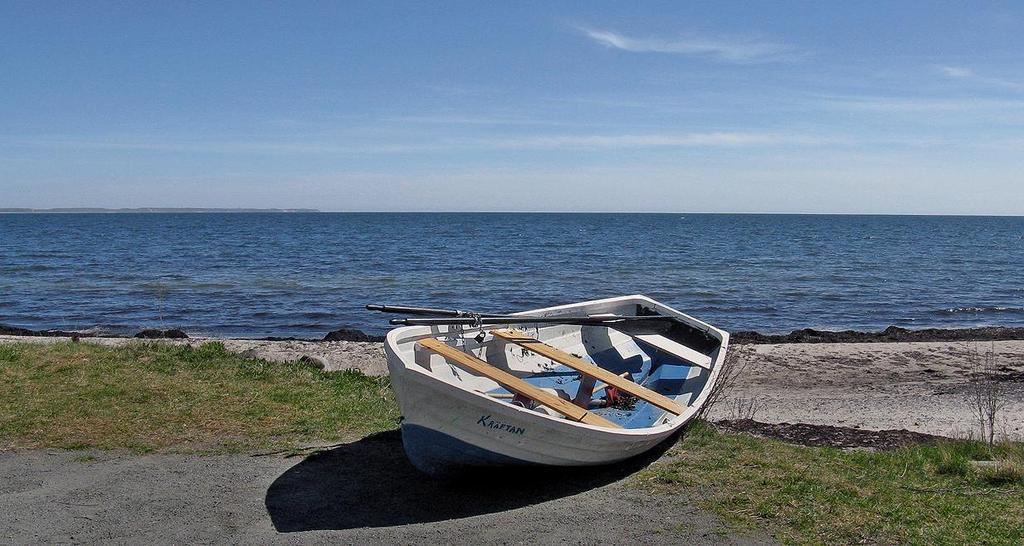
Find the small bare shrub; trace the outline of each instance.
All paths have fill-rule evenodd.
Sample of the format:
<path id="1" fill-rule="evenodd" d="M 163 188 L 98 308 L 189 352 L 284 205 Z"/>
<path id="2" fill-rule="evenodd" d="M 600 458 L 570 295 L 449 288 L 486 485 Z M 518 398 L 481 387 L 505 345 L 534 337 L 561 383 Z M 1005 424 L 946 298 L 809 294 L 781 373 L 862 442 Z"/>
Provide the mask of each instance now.
<path id="1" fill-rule="evenodd" d="M 967 348 L 967 359 L 970 369 L 970 379 L 967 392 L 968 401 L 980 430 L 981 436 L 990 446 L 994 444 L 996 428 L 1001 411 L 1009 404 L 1006 387 L 1000 380 L 995 360 L 994 343 L 983 353 L 979 353 L 977 345 Z"/>
<path id="2" fill-rule="evenodd" d="M 719 402 L 726 398 L 727 393 L 733 389 L 737 380 L 744 372 L 751 361 L 755 349 L 749 345 L 740 345 L 729 348 L 716 381 L 711 390 L 704 404 L 696 415 L 696 419 L 705 419 Z"/>
<path id="3" fill-rule="evenodd" d="M 754 420 L 760 412 L 764 409 L 765 403 L 760 397 L 755 396 L 750 398 L 738 398 L 732 399 L 732 418 L 743 420 Z"/>

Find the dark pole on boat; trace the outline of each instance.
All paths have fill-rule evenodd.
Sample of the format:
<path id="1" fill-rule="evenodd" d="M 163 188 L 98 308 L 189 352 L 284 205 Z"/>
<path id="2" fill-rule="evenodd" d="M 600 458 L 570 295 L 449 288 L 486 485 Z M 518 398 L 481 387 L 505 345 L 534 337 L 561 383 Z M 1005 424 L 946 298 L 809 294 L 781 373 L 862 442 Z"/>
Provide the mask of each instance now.
<path id="1" fill-rule="evenodd" d="M 601 315 L 589 316 L 534 317 L 519 315 L 491 315 L 466 311 L 402 306 L 374 305 L 366 305 L 367 310 L 401 314 L 421 315 L 432 318 L 417 318 L 393 319 L 389 321 L 391 325 L 402 326 L 448 326 L 459 325 L 473 327 L 497 325 L 532 324 L 560 324 L 613 326 L 622 331 L 649 333 L 661 333 L 678 321 L 674 317 L 658 315 L 642 316 Z"/>
<path id="2" fill-rule="evenodd" d="M 674 317 L 666 316 L 613 316 L 573 317 L 569 316 L 557 317 L 499 316 L 436 318 L 419 318 L 393 319 L 389 321 L 391 325 L 420 326 L 449 325 L 465 325 L 469 326 L 480 325 L 533 324 L 563 324 L 586 325 L 602 325 L 626 322 L 652 322 L 675 321 Z"/>
<path id="3" fill-rule="evenodd" d="M 462 317 L 472 315 L 472 313 L 458 310 L 453 310 L 443 309 L 400 306 L 380 305 L 370 304 L 365 306 L 367 310 L 388 313 L 432 316 L 443 317 Z"/>

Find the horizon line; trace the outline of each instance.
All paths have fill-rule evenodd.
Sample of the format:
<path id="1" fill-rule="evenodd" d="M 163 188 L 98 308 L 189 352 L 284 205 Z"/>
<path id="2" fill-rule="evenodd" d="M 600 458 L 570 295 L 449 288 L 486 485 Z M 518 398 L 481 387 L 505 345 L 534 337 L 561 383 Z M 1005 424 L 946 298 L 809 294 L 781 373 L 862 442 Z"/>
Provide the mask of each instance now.
<path id="1" fill-rule="evenodd" d="M 964 213 L 838 212 L 790 212 L 768 211 L 720 211 L 716 212 L 698 211 L 620 211 L 598 210 L 512 210 L 508 211 L 486 210 L 328 210 L 300 207 L 270 207 L 266 208 L 248 207 L 121 207 L 117 208 L 95 207 L 61 207 L 43 208 L 21 207 L 0 207 L 0 214 L 130 214 L 134 213 L 159 214 L 190 213 L 194 214 L 213 213 L 275 213 L 298 214 L 582 214 L 686 215 L 744 215 L 791 216 L 888 216 L 929 217 L 987 217 L 1022 218 L 1024 214 Z"/>

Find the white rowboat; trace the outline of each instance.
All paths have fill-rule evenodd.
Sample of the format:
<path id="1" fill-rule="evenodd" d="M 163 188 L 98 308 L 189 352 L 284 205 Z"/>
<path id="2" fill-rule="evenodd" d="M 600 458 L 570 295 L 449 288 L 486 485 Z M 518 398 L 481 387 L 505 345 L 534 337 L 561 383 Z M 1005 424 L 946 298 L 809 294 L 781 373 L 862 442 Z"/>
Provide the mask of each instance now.
<path id="1" fill-rule="evenodd" d="M 474 468 L 516 465 L 580 466 L 608 464 L 624 460 L 650 450 L 675 433 L 698 413 L 711 391 L 724 360 L 729 334 L 642 295 L 631 295 L 516 313 L 514 317 L 545 317 L 545 323 L 405 326 L 388 333 L 385 346 L 392 384 L 404 417 L 401 427 L 404 447 L 411 462 L 419 469 L 432 475 L 450 475 Z M 623 328 L 623 323 L 565 324 L 547 322 L 558 317 L 631 317 L 654 315 L 672 317 L 662 328 Z"/>

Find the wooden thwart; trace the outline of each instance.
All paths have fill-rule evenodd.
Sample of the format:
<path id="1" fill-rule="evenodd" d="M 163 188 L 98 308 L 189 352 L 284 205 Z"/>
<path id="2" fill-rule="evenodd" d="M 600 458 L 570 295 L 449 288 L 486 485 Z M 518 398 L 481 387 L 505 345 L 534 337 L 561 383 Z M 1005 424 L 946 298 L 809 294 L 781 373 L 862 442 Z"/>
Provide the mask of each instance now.
<path id="1" fill-rule="evenodd" d="M 684 408 L 672 400 L 662 395 L 597 366 L 542 342 L 520 331 L 514 330 L 494 330 L 490 332 L 495 336 L 525 348 L 530 351 L 576 370 L 587 376 L 591 376 L 662 409 L 678 415 L 683 414 Z"/>
<path id="2" fill-rule="evenodd" d="M 712 359 L 708 356 L 683 345 L 658 335 L 644 335 L 642 334 L 633 336 L 634 338 L 652 346 L 668 354 L 678 357 L 691 364 L 708 370 L 712 370 Z"/>
<path id="3" fill-rule="evenodd" d="M 482 360 L 433 338 L 427 338 L 419 342 L 421 346 L 442 356 L 451 362 L 487 377 L 511 391 L 526 397 L 552 409 L 571 420 L 608 428 L 622 428 L 616 424 L 560 398 Z"/>

